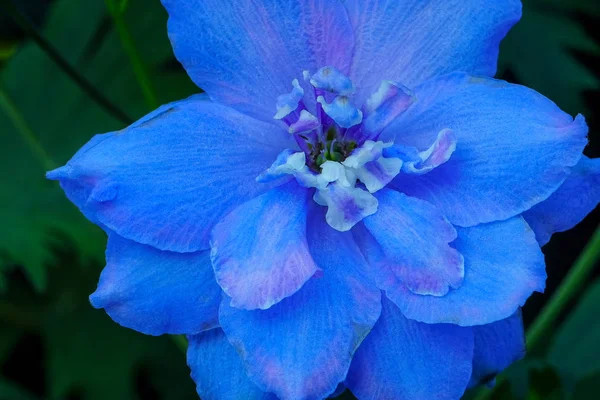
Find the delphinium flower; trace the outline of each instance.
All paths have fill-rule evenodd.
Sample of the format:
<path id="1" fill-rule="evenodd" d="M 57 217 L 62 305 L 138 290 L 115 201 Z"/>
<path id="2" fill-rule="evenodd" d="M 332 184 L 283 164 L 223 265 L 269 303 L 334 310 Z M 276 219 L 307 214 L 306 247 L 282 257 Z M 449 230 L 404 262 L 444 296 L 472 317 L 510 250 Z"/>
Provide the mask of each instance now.
<path id="1" fill-rule="evenodd" d="M 161 107 L 124 130 L 95 136 L 63 167 L 48 173 L 88 218 L 108 232 L 107 265 L 90 300 L 120 324 L 149 335 L 186 334 L 189 340 L 188 363 L 202 399 L 323 399 L 348 387 L 358 399 L 458 399 L 468 387 L 490 380 L 525 352 L 520 308 L 534 291 L 544 291 L 546 272 L 541 248 L 554 232 L 570 229 L 598 204 L 600 163 L 582 156 L 588 130 L 583 116 L 571 117 L 534 90 L 494 79 L 500 42 L 522 13 L 518 0 L 162 0 L 170 16 L 168 30 L 175 54 L 195 83 L 207 92 Z"/>

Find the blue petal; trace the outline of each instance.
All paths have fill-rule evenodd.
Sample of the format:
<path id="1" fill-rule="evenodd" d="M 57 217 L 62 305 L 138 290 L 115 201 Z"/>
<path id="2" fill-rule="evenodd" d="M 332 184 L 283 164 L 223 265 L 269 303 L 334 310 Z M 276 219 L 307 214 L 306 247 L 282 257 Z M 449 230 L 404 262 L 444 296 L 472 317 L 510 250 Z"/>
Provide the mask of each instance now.
<path id="1" fill-rule="evenodd" d="M 351 80 L 341 72 L 334 67 L 324 66 L 317 71 L 312 77 L 310 81 L 311 85 L 316 88 L 320 89 L 343 96 L 349 96 L 353 94 L 355 90 Z"/>
<path id="2" fill-rule="evenodd" d="M 455 400 L 461 397 L 467 386 L 471 372 L 473 349 L 473 335 L 470 329 L 448 324 L 429 325 L 410 320 L 404 317 L 396 306 L 384 298 L 381 316 L 378 322 L 359 348 L 352 363 L 346 383 L 355 396 L 362 400 L 396 400 L 400 399 L 421 400 Z"/>
<path id="3" fill-rule="evenodd" d="M 246 311 L 230 307 L 227 301 L 223 301 L 220 312 L 220 321 L 231 342 L 241 354 L 250 377 L 264 391 L 274 392 L 281 400 L 296 399 L 321 399 L 334 392 L 339 383 L 345 378 L 354 352 L 375 323 L 380 313 L 380 293 L 364 272 L 368 267 L 349 233 L 339 233 L 325 224 L 323 212 L 320 208 L 310 220 L 309 241 L 313 258 L 324 271 L 307 282 L 299 292 L 275 305 L 268 310 Z"/>
<path id="4" fill-rule="evenodd" d="M 541 246 L 545 245 L 554 233 L 569 230 L 579 223 L 589 213 L 600 203 L 600 159 L 590 159 L 584 156 L 578 164 L 573 168 L 571 173 L 560 188 L 546 200 L 538 204 L 523 214 L 524 217 L 536 234 L 537 239 Z"/>
<path id="5" fill-rule="evenodd" d="M 321 105 L 324 112 L 342 128 L 350 128 L 359 124 L 362 122 L 363 116 L 362 112 L 351 103 L 348 97 L 340 96 L 335 97 L 332 103 L 327 103 L 323 96 L 319 96 L 317 100 Z"/>
<path id="6" fill-rule="evenodd" d="M 359 99 L 363 101 L 376 90 L 381 79 L 395 80 L 411 88 L 435 76 L 455 71 L 462 71 L 476 75 L 495 76 L 500 42 L 511 27 L 521 18 L 521 2 L 517 0 L 407 0 L 403 1 L 345 0 L 356 37 L 356 48 L 350 77 L 359 90 Z"/>
<path id="7" fill-rule="evenodd" d="M 122 131 L 95 137 L 85 146 L 63 167 L 47 174 L 49 178 L 59 180 L 66 193 L 89 219 L 128 239 L 164 250 L 183 252 L 192 252 L 208 248 L 208 236 L 215 223 L 237 206 L 261 194 L 280 182 L 267 185 L 257 183 L 254 179 L 270 166 L 281 150 L 294 145 L 285 131 L 243 115 L 227 107 L 192 97 L 186 101 L 178 102 L 152 118 L 147 118 Z"/>
<path id="8" fill-rule="evenodd" d="M 174 334 L 192 334 L 211 328 L 218 324 L 218 310 L 222 294 L 221 290 L 215 281 L 209 257 L 208 251 L 182 254 L 162 251 L 124 239 L 115 234 L 109 234 L 106 256 L 107 264 L 101 275 L 97 290 L 89 297 L 94 308 L 104 308 L 111 318 L 121 325 L 149 335 Z"/>
<path id="9" fill-rule="evenodd" d="M 306 238 L 307 225 L 306 220 L 309 191 L 292 181 L 283 186 L 272 190 L 240 206 L 215 226 L 211 238 L 211 257 L 217 281 L 227 295 L 231 297 L 231 306 L 250 310 L 259 308 L 267 309 L 281 300 L 295 293 L 318 269 L 311 256 Z"/>
<path id="10" fill-rule="evenodd" d="M 340 0 L 265 0 L 258 3 L 252 0 L 161 0 L 170 15 L 168 30 L 175 54 L 194 82 L 208 93 L 213 100 L 228 105 L 265 121 L 270 121 L 276 111 L 275 104 L 278 96 L 289 92 L 289 86 L 293 79 L 301 77 L 304 70 L 314 71 L 324 66 L 331 66 L 348 73 L 353 46 L 353 33 L 345 10 Z"/>
<path id="11" fill-rule="evenodd" d="M 464 273 L 462 256 L 448 244 L 458 237 L 455 228 L 432 206 L 425 202 L 385 188 L 375 195 L 380 203 L 378 213 L 364 219 L 364 226 L 368 229 L 367 233 L 359 227 L 355 232 L 355 237 L 370 263 L 379 287 L 387 292 L 389 298 L 395 299 L 399 290 L 403 292 L 407 289 L 414 293 L 425 295 L 443 296 L 452 288 L 458 288 L 462 284 Z M 373 239 L 376 243 L 367 243 Z"/>
<path id="12" fill-rule="evenodd" d="M 348 231 L 367 216 L 376 214 L 378 206 L 378 201 L 372 194 L 358 187 L 349 187 L 336 182 L 328 185 L 325 189 L 316 191 L 314 199 L 318 204 L 329 207 L 325 218 L 328 224 L 333 228 L 341 232 Z"/>
<path id="13" fill-rule="evenodd" d="M 428 148 L 442 129 L 451 128 L 456 137 L 457 147 L 449 161 L 422 176 L 400 174 L 390 185 L 411 196 L 420 198 L 433 204 L 455 225 L 470 226 L 509 218 L 520 214 L 550 196 L 568 176 L 571 167 L 576 165 L 587 142 L 587 127 L 581 115 L 575 119 L 560 110 L 554 103 L 537 93 L 524 87 L 486 78 L 473 78 L 461 73 L 455 73 L 427 82 L 415 90 L 418 101 L 384 131 L 381 140 L 388 136 L 395 137 L 397 144 L 417 147 L 420 151 Z"/>
<path id="14" fill-rule="evenodd" d="M 204 400 L 277 400 L 276 396 L 263 392 L 248 378 L 238 355 L 228 341 L 223 331 L 218 328 L 192 336 L 188 336 L 189 344 L 187 354 L 188 364 L 191 370 L 191 375 L 196 383 L 199 396 Z"/>
<path id="15" fill-rule="evenodd" d="M 473 372 L 471 377 L 470 386 L 474 386 L 481 383 L 492 383 L 496 375 L 508 367 L 513 363 L 523 358 L 526 351 L 524 329 L 520 310 L 509 318 L 489 324 L 473 327 L 474 341 Z"/>
<path id="16" fill-rule="evenodd" d="M 463 326 L 481 325 L 507 318 L 516 312 L 526 301 L 534 291 L 543 292 L 546 278 L 544 258 L 532 231 L 520 216 L 506 221 L 481 225 L 475 227 L 458 229 L 458 239 L 451 244 L 465 257 L 465 273 L 463 285 L 442 297 L 417 295 L 400 287 L 390 297 L 400 308 L 406 317 L 427 323 L 451 323 Z"/>

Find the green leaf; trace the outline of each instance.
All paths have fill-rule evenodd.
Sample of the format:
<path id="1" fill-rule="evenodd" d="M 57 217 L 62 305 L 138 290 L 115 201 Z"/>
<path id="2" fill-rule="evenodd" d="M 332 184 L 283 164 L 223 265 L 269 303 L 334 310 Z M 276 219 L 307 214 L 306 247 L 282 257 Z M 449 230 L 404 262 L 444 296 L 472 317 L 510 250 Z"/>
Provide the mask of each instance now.
<path id="1" fill-rule="evenodd" d="M 23 264 L 38 290 L 45 286 L 46 272 L 44 265 L 49 259 L 48 245 L 56 241 L 57 233 L 66 233 L 82 252 L 82 257 L 103 258 L 104 237 L 102 232 L 84 218 L 74 206 L 67 201 L 58 184 L 45 179 L 45 166 L 36 155 L 32 145 L 25 140 L 15 125 L 15 119 L 4 109 L 0 109 L 0 132 L 3 144 L 0 150 L 3 189 L 0 194 L 0 218 L 3 222 L 0 232 L 0 254 L 4 260 L 0 267 L 13 263 Z M 62 165 L 95 134 L 123 128 L 122 124 L 99 107 L 76 85 L 33 43 L 27 43 L 9 60 L 0 74 L 0 85 L 31 132 L 35 140 L 56 166 Z M 59 51 L 65 59 L 130 116 L 137 118 L 149 112 L 131 66 L 104 3 L 100 1 L 58 0 L 52 8 L 42 33 Z M 141 56 L 150 69 L 150 74 L 161 103 L 172 101 L 199 91 L 174 60 L 166 31 L 166 13 L 158 1 L 149 2 L 137 0 L 130 1 L 124 17 Z"/>
<path id="2" fill-rule="evenodd" d="M 600 312 L 600 279 L 588 289 L 576 308 L 567 318 L 558 331 L 548 353 L 548 361 L 555 365 L 561 376 L 566 383 L 570 383 L 571 388 L 576 382 L 594 374 L 600 373 L 600 320 L 598 316 Z"/>
<path id="3" fill-rule="evenodd" d="M 0 399 L 21 400 L 38 400 L 35 396 L 25 390 L 16 384 L 4 379 L 0 376 Z"/>
<path id="4" fill-rule="evenodd" d="M 579 381 L 576 385 L 572 400 L 587 400 L 596 398 L 600 392 L 600 373 L 597 373 L 590 376 Z"/>
<path id="5" fill-rule="evenodd" d="M 587 90 L 596 90 L 600 88 L 600 81 L 592 72 L 574 58 L 573 51 L 585 52 L 600 57 L 600 45 L 587 35 L 580 23 L 575 20 L 573 13 L 577 12 L 600 15 L 599 2 L 584 0 L 524 0 L 523 18 L 508 35 L 502 45 L 500 55 L 500 71 L 510 69 L 516 76 L 518 80 L 557 102 L 560 107 L 572 114 L 587 112 L 582 93 Z"/>
<path id="6" fill-rule="evenodd" d="M 151 388 L 163 400 L 196 399 L 194 385 L 186 365 L 185 354 L 168 336 L 158 337 L 146 336 L 120 326 L 111 320 L 103 310 L 94 310 L 89 303 L 88 297 L 96 285 L 98 269 L 79 265 L 78 257 L 67 251 L 61 254 L 54 252 L 57 261 L 48 270 L 48 287 L 44 294 L 36 293 L 24 283 L 13 282 L 6 294 L 0 297 L 0 305 L 9 304 L 14 308 L 13 318 L 3 318 L 2 340 L 8 332 L 13 336 L 28 332 L 38 335 L 42 338 L 44 356 L 43 361 L 46 384 L 46 400 L 60 400 L 68 398 L 70 394 L 77 393 L 82 400 L 139 399 L 135 383 L 141 376 L 145 376 Z M 22 324 L 21 316 L 31 314 L 34 324 Z"/>

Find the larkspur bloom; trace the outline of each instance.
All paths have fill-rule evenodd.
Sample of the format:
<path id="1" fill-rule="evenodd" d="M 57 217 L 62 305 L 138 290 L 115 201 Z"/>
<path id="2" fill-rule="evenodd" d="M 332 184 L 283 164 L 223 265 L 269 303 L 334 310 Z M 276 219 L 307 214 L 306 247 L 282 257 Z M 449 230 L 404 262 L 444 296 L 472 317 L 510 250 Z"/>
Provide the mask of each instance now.
<path id="1" fill-rule="evenodd" d="M 168 30 L 176 55 L 191 77 L 207 93 L 161 107 L 122 131 L 95 136 L 63 167 L 49 173 L 88 218 L 108 232 L 107 264 L 91 302 L 122 325 L 150 335 L 188 334 L 188 362 L 202 399 L 321 399 L 347 387 L 360 399 L 458 399 L 468 387 L 487 381 L 525 353 L 520 307 L 534 291 L 543 291 L 546 275 L 541 248 L 554 232 L 570 229 L 595 207 L 600 196 L 600 163 L 582 156 L 588 130 L 583 117 L 571 118 L 548 99 L 524 87 L 494 80 L 499 43 L 522 13 L 518 0 L 261 0 L 162 0 L 170 16 Z"/>

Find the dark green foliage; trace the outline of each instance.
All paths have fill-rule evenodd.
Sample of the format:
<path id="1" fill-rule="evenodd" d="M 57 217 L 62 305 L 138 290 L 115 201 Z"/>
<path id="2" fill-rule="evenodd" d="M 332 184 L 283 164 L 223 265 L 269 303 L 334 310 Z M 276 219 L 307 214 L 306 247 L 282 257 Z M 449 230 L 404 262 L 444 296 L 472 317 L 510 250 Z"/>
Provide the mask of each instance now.
<path id="1" fill-rule="evenodd" d="M 183 400 L 197 398 L 181 349 L 169 337 L 148 337 L 116 325 L 100 310 L 92 310 L 87 297 L 94 289 L 103 260 L 105 237 L 101 231 L 85 219 L 65 197 L 56 182 L 48 182 L 43 175 L 47 169 L 64 164 L 93 134 L 124 128 L 124 124 L 97 104 L 30 40 L 17 41 L 23 36 L 0 8 L 0 267 L 0 400 L 121 400 L 154 399 Z M 40 32 L 77 71 L 132 120 L 150 111 L 106 4 L 119 14 L 126 3 L 125 20 L 161 104 L 198 92 L 174 58 L 166 34 L 166 14 L 157 0 L 54 0 L 29 0 L 19 2 L 35 14 L 33 19 Z M 589 99 L 600 98 L 600 43 L 589 27 L 600 24 L 600 0 L 524 0 L 524 18 L 503 42 L 499 75 L 539 90 L 570 113 L 584 112 L 590 122 L 598 121 L 598 102 Z M 499 378 L 492 399 L 596 399 L 600 390 L 600 284 L 595 283 L 547 341 L 547 346 L 515 365 Z M 535 315 L 541 304 L 533 299 L 524 314 Z M 348 390 L 339 398 L 354 399 Z M 598 142 L 591 133 L 592 148 Z M 560 271 L 549 270 L 550 278 Z"/>
<path id="2" fill-rule="evenodd" d="M 500 71 L 511 70 L 519 81 L 552 99 L 565 110 L 571 114 L 588 113 L 590 110 L 584 102 L 583 91 L 600 90 L 600 77 L 593 69 L 582 64 L 574 55 L 583 53 L 592 56 L 600 57 L 600 44 L 589 36 L 579 19 L 585 16 L 591 19 L 600 17 L 600 2 L 592 0 L 524 0 L 523 18 L 508 35 L 501 48 Z"/>

